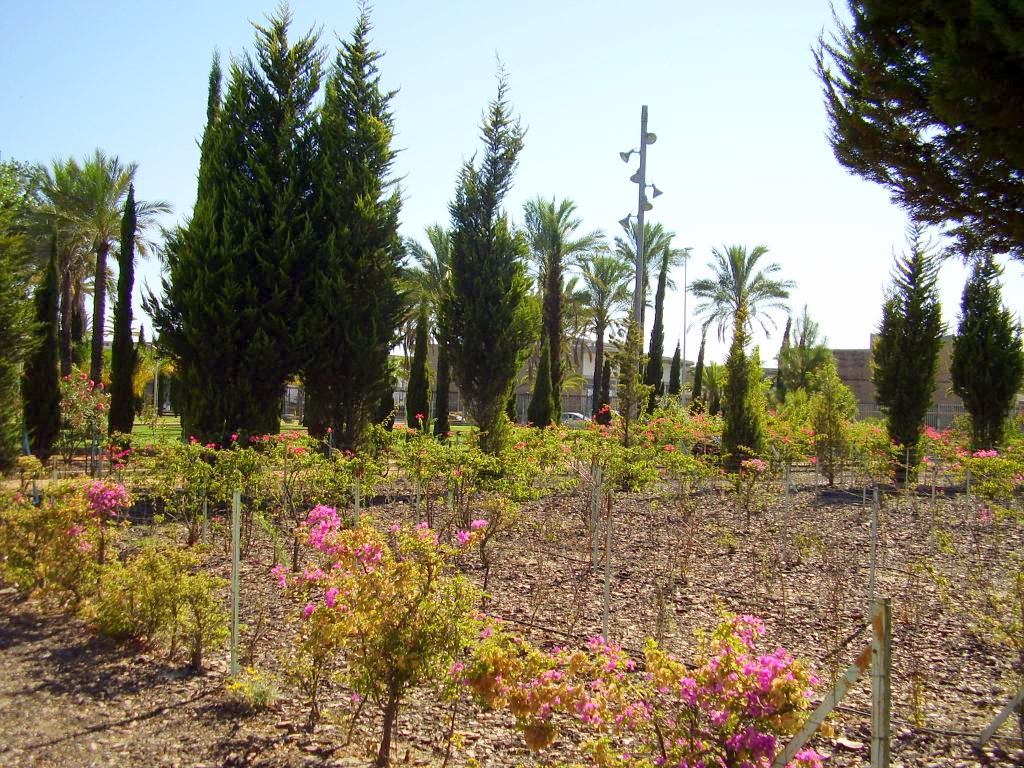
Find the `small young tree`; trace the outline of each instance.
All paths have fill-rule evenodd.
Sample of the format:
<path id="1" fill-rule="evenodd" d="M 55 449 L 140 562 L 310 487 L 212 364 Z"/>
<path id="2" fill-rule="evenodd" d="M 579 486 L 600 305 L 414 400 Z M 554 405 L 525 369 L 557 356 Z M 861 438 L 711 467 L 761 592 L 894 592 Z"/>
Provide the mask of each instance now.
<path id="1" fill-rule="evenodd" d="M 779 353 L 777 360 L 778 364 L 774 385 L 776 401 L 781 404 L 785 402 L 786 398 L 786 386 L 783 375 L 783 362 L 787 355 L 790 345 L 790 334 L 792 326 L 792 317 L 788 315 L 784 331 Z"/>
<path id="2" fill-rule="evenodd" d="M 855 397 L 850 389 L 839 378 L 834 358 L 830 356 L 811 376 L 811 389 L 814 393 L 810 399 L 811 424 L 815 434 L 815 444 L 817 461 L 830 486 L 834 484 L 835 474 L 849 450 L 849 425 L 856 414 L 857 406 Z"/>
<path id="3" fill-rule="evenodd" d="M 741 303 L 735 314 L 732 342 L 726 364 L 726 383 L 722 406 L 724 419 L 722 446 L 726 469 L 731 472 L 737 472 L 743 459 L 754 457 L 761 451 L 763 439 L 763 396 L 760 384 L 761 373 L 759 356 L 756 351 L 748 358 L 745 349 L 747 338 L 747 308 Z"/>
<path id="4" fill-rule="evenodd" d="M 114 329 L 111 354 L 111 408 L 108 425 L 109 434 L 116 432 L 130 434 L 134 425 L 135 405 L 133 383 L 136 355 L 132 339 L 132 295 L 134 283 L 134 272 L 136 219 L 134 185 L 130 183 L 122 217 L 120 249 L 118 253 L 118 275 L 117 292 L 113 315 Z"/>
<path id="5" fill-rule="evenodd" d="M 704 373 L 704 362 L 708 325 L 706 323 L 702 325 L 702 332 L 701 341 L 694 369 L 694 373 L 691 388 L 691 411 L 695 412 L 704 408 L 703 403 L 702 392 Z"/>
<path id="6" fill-rule="evenodd" d="M 971 418 L 972 446 L 975 450 L 995 448 L 1002 442 L 1005 420 L 1012 406 L 1024 376 L 1024 352 L 1022 346 L 1020 326 L 1001 302 L 1000 269 L 990 254 L 976 260 L 963 292 L 958 332 L 954 339 L 951 369 L 954 391 L 962 400 Z"/>
<path id="7" fill-rule="evenodd" d="M 555 413 L 553 399 L 554 395 L 551 374 L 552 351 L 546 334 L 541 349 L 536 379 L 527 412 L 527 419 L 534 427 L 543 428 L 552 424 Z"/>
<path id="8" fill-rule="evenodd" d="M 681 392 L 681 349 L 680 344 L 677 340 L 677 345 L 674 352 L 670 368 L 668 391 L 668 395 L 678 398 Z"/>
<path id="9" fill-rule="evenodd" d="M 623 445 L 629 448 L 631 440 L 631 430 L 642 416 L 649 399 L 651 388 L 641 382 L 640 370 L 643 358 L 641 332 L 638 323 L 631 317 L 624 342 L 617 357 L 619 373 L 617 390 L 619 407 L 623 426 Z"/>
<path id="10" fill-rule="evenodd" d="M 873 351 L 873 380 L 876 386 L 878 402 L 886 416 L 888 436 L 899 448 L 894 468 L 897 483 L 904 483 L 920 461 L 919 440 L 924 418 L 931 404 L 943 328 L 937 287 L 938 263 L 921 239 L 921 229 L 913 226 L 908 233 L 908 252 L 897 258 L 888 292 L 883 307 L 882 320 Z"/>
<path id="11" fill-rule="evenodd" d="M 427 373 L 427 352 L 429 319 L 426 306 L 421 305 L 416 328 L 416 336 L 406 398 L 406 422 L 409 427 L 426 428 L 429 423 L 429 385 Z"/>

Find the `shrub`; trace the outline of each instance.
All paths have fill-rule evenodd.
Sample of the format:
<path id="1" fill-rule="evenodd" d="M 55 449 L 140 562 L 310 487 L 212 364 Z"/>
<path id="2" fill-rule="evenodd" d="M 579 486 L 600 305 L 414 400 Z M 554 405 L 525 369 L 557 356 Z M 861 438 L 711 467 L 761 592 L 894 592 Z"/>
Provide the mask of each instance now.
<path id="1" fill-rule="evenodd" d="M 270 676 L 251 667 L 246 667 L 237 675 L 228 679 L 226 686 L 226 691 L 229 701 L 239 710 L 249 713 L 256 713 L 267 709 L 275 704 L 278 696 L 277 687 Z"/>

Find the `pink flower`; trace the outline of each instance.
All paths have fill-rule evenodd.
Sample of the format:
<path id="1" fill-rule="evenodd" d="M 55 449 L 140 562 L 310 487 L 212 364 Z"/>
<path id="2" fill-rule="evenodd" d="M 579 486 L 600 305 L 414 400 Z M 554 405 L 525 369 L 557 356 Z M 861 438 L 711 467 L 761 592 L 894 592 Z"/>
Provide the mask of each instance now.
<path id="1" fill-rule="evenodd" d="M 230 440 L 233 442 L 237 442 L 239 438 L 239 437 L 237 433 L 233 433 L 232 435 L 231 433 Z"/>
<path id="2" fill-rule="evenodd" d="M 332 587 L 326 591 L 324 602 L 328 608 L 334 608 L 340 590 L 336 587 Z"/>
<path id="3" fill-rule="evenodd" d="M 663 449 L 667 452 L 673 452 L 676 450 L 676 446 L 672 444 L 666 444 Z"/>
<path id="4" fill-rule="evenodd" d="M 283 564 L 279 564 L 270 569 L 271 574 L 276 578 L 280 588 L 285 588 L 287 585 L 287 569 Z"/>
<path id="5" fill-rule="evenodd" d="M 312 603 L 308 603 L 303 610 L 303 614 L 302 612 L 303 619 L 309 619 L 316 610 L 316 606 Z"/>
<path id="6" fill-rule="evenodd" d="M 471 538 L 471 532 L 464 530 L 459 530 L 456 534 L 456 538 L 459 546 L 466 546 L 470 542 Z"/>
<path id="7" fill-rule="evenodd" d="M 470 530 L 479 530 L 487 527 L 489 522 L 485 519 L 473 519 L 470 524 Z"/>

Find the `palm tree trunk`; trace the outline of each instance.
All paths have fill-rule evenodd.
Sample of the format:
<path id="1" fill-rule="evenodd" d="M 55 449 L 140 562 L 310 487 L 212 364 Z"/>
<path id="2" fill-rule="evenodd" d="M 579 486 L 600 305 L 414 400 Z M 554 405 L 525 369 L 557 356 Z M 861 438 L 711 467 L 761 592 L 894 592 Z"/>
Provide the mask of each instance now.
<path id="1" fill-rule="evenodd" d="M 602 323 L 596 327 L 596 336 L 594 366 L 594 375 L 592 391 L 592 414 L 596 414 L 599 409 L 599 405 L 603 368 L 604 338 L 605 328 Z"/>
<path id="2" fill-rule="evenodd" d="M 92 342 L 90 372 L 90 379 L 97 383 L 102 380 L 103 366 L 103 348 L 105 317 L 106 291 L 108 244 L 104 243 L 97 248 L 94 282 L 94 300 L 92 318 Z"/>

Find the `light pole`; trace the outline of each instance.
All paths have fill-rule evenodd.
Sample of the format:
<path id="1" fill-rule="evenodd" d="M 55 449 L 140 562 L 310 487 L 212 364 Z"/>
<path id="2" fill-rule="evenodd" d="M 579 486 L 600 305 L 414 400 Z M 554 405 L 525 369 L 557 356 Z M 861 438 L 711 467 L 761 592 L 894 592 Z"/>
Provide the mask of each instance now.
<path id="1" fill-rule="evenodd" d="M 644 214 L 653 207 L 646 197 L 646 188 L 651 185 L 654 198 L 662 193 L 652 184 L 646 185 L 646 167 L 647 147 L 656 141 L 656 134 L 647 131 L 648 117 L 648 107 L 644 104 L 641 109 L 640 148 L 618 153 L 623 162 L 628 162 L 634 152 L 639 153 L 640 163 L 639 170 L 629 179 L 638 184 L 637 226 L 635 240 L 635 267 L 636 271 L 633 306 L 633 315 L 638 324 L 642 315 L 643 299 L 643 275 L 645 263 L 644 255 Z M 619 222 L 626 228 L 632 214 Z"/>
<path id="2" fill-rule="evenodd" d="M 682 348 L 682 354 L 680 384 L 680 397 L 685 404 L 686 396 L 685 392 L 686 372 L 687 310 L 687 301 L 688 287 L 687 270 L 689 258 L 689 253 L 687 248 L 683 261 L 684 269 L 683 313 Z"/>

